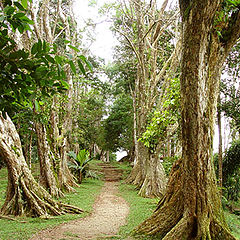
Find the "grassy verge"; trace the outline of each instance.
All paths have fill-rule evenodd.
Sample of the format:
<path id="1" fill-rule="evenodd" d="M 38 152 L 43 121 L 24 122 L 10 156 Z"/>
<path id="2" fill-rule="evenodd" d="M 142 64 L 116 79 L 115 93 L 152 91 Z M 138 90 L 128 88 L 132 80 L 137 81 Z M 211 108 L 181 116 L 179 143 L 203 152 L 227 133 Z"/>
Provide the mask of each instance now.
<path id="1" fill-rule="evenodd" d="M 130 207 L 130 211 L 127 220 L 127 224 L 124 226 L 120 228 L 119 234 L 121 237 L 121 239 L 127 239 L 127 237 L 131 234 L 135 227 L 136 227 L 152 214 L 156 207 L 158 201 L 159 200 L 155 199 L 144 198 L 137 195 L 137 191 L 134 186 L 126 184 L 121 184 L 119 188 L 121 196 L 129 203 Z"/>
<path id="2" fill-rule="evenodd" d="M 46 220 L 38 218 L 30 218 L 24 217 L 18 218 L 19 221 L 12 221 L 0 219 L 0 240 L 24 240 L 28 239 L 35 233 L 45 228 L 52 227 L 65 222 L 86 216 L 86 213 L 79 215 L 72 215 L 70 214 L 54 217 L 50 219 Z M 103 183 L 101 180 L 85 179 L 78 189 L 77 187 L 75 193 L 65 194 L 65 197 L 60 199 L 60 201 L 77 206 L 88 212 L 92 211 L 92 206 L 94 202 L 96 197 L 99 193 L 102 187 Z M 7 184 L 7 173 L 6 169 L 0 169 L 0 205 L 2 205 L 4 201 Z M 20 221 L 26 221 L 24 223 Z"/>
<path id="3" fill-rule="evenodd" d="M 229 213 L 228 211 L 224 211 L 227 222 L 233 234 L 236 238 L 236 239 L 240 240 L 240 216 L 238 216 L 234 214 Z"/>

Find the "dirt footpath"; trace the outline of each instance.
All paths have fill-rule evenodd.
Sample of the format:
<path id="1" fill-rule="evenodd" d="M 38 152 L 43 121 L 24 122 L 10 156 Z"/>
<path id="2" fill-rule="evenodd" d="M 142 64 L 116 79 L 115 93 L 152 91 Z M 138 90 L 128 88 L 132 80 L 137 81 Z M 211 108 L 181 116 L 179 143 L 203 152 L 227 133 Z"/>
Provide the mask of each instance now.
<path id="1" fill-rule="evenodd" d="M 30 240 L 51 240 L 55 239 L 64 240 L 74 240 L 78 239 L 83 240 L 90 240 L 103 239 L 106 237 L 115 236 L 118 231 L 120 226 L 124 225 L 129 211 L 129 207 L 125 200 L 117 195 L 118 191 L 118 186 L 121 173 L 116 169 L 107 164 L 101 164 L 103 171 L 105 175 L 105 183 L 100 194 L 97 198 L 94 204 L 92 214 L 84 218 L 77 220 L 72 221 L 68 223 L 62 224 L 52 229 L 46 229 L 35 235 Z"/>

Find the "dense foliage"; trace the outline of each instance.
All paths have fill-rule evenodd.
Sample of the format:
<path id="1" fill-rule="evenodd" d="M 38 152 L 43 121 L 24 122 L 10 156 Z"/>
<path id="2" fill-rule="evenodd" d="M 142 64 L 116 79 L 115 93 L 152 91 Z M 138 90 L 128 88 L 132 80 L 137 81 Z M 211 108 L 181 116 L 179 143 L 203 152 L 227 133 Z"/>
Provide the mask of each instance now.
<path id="1" fill-rule="evenodd" d="M 0 63 L 1 67 L 0 80 L 0 109 L 6 111 L 10 114 L 13 106 L 17 107 L 22 106 L 32 106 L 32 103 L 35 103 L 37 108 L 39 106 L 38 101 L 41 95 L 42 98 L 47 97 L 57 92 L 60 92 L 67 89 L 68 85 L 64 80 L 64 72 L 61 68 L 61 63 L 58 57 L 53 58 L 57 51 L 56 46 L 51 47 L 47 42 L 39 40 L 38 42 L 34 44 L 30 52 L 25 49 L 18 49 L 18 45 L 11 35 L 12 34 L 8 27 L 11 26 L 14 32 L 18 30 L 22 33 L 23 31 L 31 29 L 29 25 L 33 22 L 26 16 L 26 12 L 23 6 L 19 2 L 14 2 L 14 5 L 7 5 L 0 14 Z"/>
<path id="2" fill-rule="evenodd" d="M 180 105 L 180 84 L 178 78 L 169 80 L 169 86 L 165 89 L 162 90 L 166 92 L 165 93 L 163 99 L 160 104 L 160 107 L 157 106 L 150 121 L 146 131 L 145 131 L 140 139 L 150 150 L 154 152 L 159 142 L 165 140 L 167 136 L 168 131 L 175 128 L 179 121 L 180 115 L 179 109 Z"/>
<path id="3" fill-rule="evenodd" d="M 238 141 L 234 141 L 230 147 L 226 152 L 224 156 L 223 163 L 223 181 L 224 191 L 228 199 L 237 201 L 239 199 L 240 189 L 240 160 L 239 162 L 240 156 L 240 140 L 236 140 Z"/>
<path id="4" fill-rule="evenodd" d="M 131 149 L 133 146 L 133 120 L 132 99 L 127 95 L 120 95 L 114 102 L 110 110 L 108 118 L 104 121 L 103 125 L 105 130 L 105 137 L 104 141 L 106 142 L 106 147 L 110 150 L 114 152 L 118 151 L 119 150 L 123 150 L 127 151 Z"/>

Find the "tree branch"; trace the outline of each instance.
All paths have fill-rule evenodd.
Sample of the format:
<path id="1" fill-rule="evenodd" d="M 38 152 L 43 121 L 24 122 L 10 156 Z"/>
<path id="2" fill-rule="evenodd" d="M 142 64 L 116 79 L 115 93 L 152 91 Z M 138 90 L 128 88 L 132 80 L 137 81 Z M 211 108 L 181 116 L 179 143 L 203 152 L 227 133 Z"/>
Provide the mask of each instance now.
<path id="1" fill-rule="evenodd" d="M 230 20 L 229 19 L 229 24 L 228 28 L 224 30 L 224 33 L 222 33 L 223 38 L 222 36 L 223 44 L 225 45 L 225 49 L 226 53 L 228 53 L 236 42 L 240 37 L 240 8 L 238 11 L 232 14 Z"/>
<path id="2" fill-rule="evenodd" d="M 142 62 L 140 57 L 137 51 L 132 42 L 128 37 L 127 35 L 117 29 L 114 30 L 116 31 L 122 35 L 127 40 L 130 45 L 130 46 L 136 55 L 137 59 L 138 59 L 139 63 L 141 63 L 142 66 Z"/>

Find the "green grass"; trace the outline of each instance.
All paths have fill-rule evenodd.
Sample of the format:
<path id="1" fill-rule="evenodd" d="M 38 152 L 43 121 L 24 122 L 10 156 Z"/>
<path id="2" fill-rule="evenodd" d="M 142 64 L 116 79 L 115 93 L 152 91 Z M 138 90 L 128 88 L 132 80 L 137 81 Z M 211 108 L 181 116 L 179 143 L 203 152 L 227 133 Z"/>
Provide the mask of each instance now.
<path id="1" fill-rule="evenodd" d="M 137 195 L 137 191 L 134 186 L 126 184 L 121 184 L 119 187 L 120 193 L 123 198 L 129 203 L 130 207 L 130 211 L 127 219 L 127 223 L 125 226 L 121 227 L 119 233 L 122 237 L 121 239 L 126 239 L 132 232 L 136 227 L 151 215 L 156 208 L 158 201 L 158 199 L 154 199 L 144 198 Z"/>
<path id="2" fill-rule="evenodd" d="M 129 203 L 130 207 L 130 213 L 127 219 L 127 224 L 124 226 L 120 228 L 119 234 L 121 237 L 114 238 L 114 237 L 111 239 L 127 239 L 128 236 L 130 236 L 133 230 L 148 217 L 152 214 L 156 207 L 158 200 L 156 199 L 151 199 L 143 198 L 137 195 L 137 191 L 134 186 L 125 184 L 121 184 L 119 188 L 121 196 Z M 233 234 L 236 238 L 236 239 L 240 240 L 240 216 L 235 215 L 230 213 L 227 211 L 225 211 L 225 216 L 228 224 Z M 155 238 L 146 237 L 146 238 L 142 237 L 141 239 L 153 239 Z M 140 236 L 138 236 L 137 239 L 140 239 Z"/>
<path id="3" fill-rule="evenodd" d="M 156 207 L 158 200 L 154 199 L 143 198 L 137 195 L 137 191 L 134 186 L 125 184 L 122 182 L 119 187 L 120 193 L 119 193 L 129 204 L 130 208 L 130 212 L 127 219 L 127 224 L 121 228 L 117 236 L 115 237 L 109 237 L 105 239 L 114 239 L 123 240 L 128 239 L 135 227 L 136 227 L 148 217 L 152 214 Z M 19 218 L 19 221 L 23 220 L 27 223 L 16 222 L 18 221 L 0 220 L 0 240 L 26 240 L 39 230 L 50 227 L 82 217 L 86 216 L 87 213 L 79 215 L 65 215 L 46 220 L 37 218 Z M 76 193 L 69 194 L 65 194 L 65 197 L 60 199 L 63 202 L 75 205 L 89 212 L 92 210 L 92 206 L 96 197 L 100 191 L 103 184 L 103 182 L 99 180 L 88 179 L 83 181 L 79 188 L 76 189 Z M 240 239 L 240 217 L 225 211 L 225 215 L 228 223 L 234 235 L 238 239 Z M 4 168 L 0 170 L 0 205 L 2 205 L 4 201 L 7 184 L 7 172 Z M 131 168 L 128 163 L 112 163 L 112 165 L 124 170 L 125 173 L 130 171 Z M 91 161 L 90 168 L 100 172 L 100 167 L 97 165 L 100 161 Z M 66 235 L 70 236 L 70 233 Z M 150 239 L 148 236 L 146 239 Z M 64 240 L 69 238 L 63 238 Z"/>
<path id="4" fill-rule="evenodd" d="M 238 216 L 234 214 L 229 213 L 228 211 L 224 211 L 225 216 L 228 224 L 233 234 L 236 238 L 236 239 L 240 240 L 240 216 Z"/>
<path id="5" fill-rule="evenodd" d="M 111 165 L 117 168 L 122 170 L 123 172 L 123 179 L 126 179 L 130 173 L 132 169 L 131 165 L 129 164 L 131 163 L 126 162 L 122 162 L 124 163 L 113 161 L 115 162 L 111 162 Z"/>
<path id="6" fill-rule="evenodd" d="M 74 215 L 68 214 L 51 218 L 47 220 L 38 218 L 29 218 L 25 217 L 17 218 L 18 221 L 12 221 L 0 219 L 0 240 L 26 240 L 30 238 L 33 234 L 45 228 L 52 227 L 65 222 L 86 216 L 92 209 L 93 204 L 102 187 L 103 183 L 101 180 L 85 179 L 78 189 L 77 187 L 75 193 L 65 194 L 65 197 L 60 199 L 60 201 L 77 206 L 88 212 L 78 215 Z M 5 195 L 7 184 L 7 170 L 4 168 L 0 170 L 0 204 L 2 205 L 4 202 Z M 25 221 L 27 223 L 18 222 L 20 221 Z"/>

